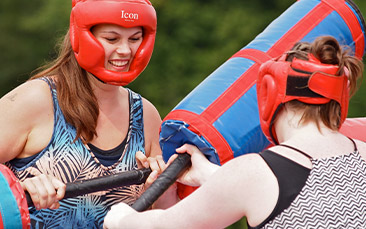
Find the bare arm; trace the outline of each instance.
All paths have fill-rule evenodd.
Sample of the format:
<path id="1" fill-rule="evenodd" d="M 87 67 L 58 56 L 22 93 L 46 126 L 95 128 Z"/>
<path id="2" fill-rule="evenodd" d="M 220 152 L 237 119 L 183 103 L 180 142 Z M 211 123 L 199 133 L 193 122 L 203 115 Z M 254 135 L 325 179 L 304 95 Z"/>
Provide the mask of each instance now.
<path id="1" fill-rule="evenodd" d="M 50 98 L 50 93 L 47 85 L 43 82 L 39 80 L 35 80 L 24 83 L 10 92 L 0 99 L 0 162 L 5 162 L 17 157 L 23 157 L 30 156 L 42 150 L 42 144 L 50 138 L 52 133 L 52 122 L 51 125 L 51 129 L 47 131 L 46 126 L 50 120 L 53 122 L 52 107 L 52 101 Z M 38 133 L 43 133 L 43 135 L 38 136 Z"/>
<path id="2" fill-rule="evenodd" d="M 146 156 L 149 157 L 149 156 L 154 157 L 157 155 L 161 155 L 162 154 L 159 143 L 159 132 L 162 121 L 160 115 L 154 105 L 147 100 L 143 98 L 143 103 L 144 121 L 145 143 Z"/>
<path id="3" fill-rule="evenodd" d="M 0 99 L 0 162 L 5 162 L 17 157 L 22 158 L 31 156 L 43 150 L 47 145 L 52 135 L 53 127 L 53 106 L 49 88 L 47 84 L 40 80 L 33 80 L 25 83 L 19 86 Z M 58 208 L 59 204 L 58 201 L 64 196 L 65 190 L 65 184 L 55 178 L 41 174 L 32 174 L 36 177 L 26 179 L 21 182 L 23 189 L 28 191 L 37 209 L 44 208 Z"/>
<path id="4" fill-rule="evenodd" d="M 160 115 L 154 105 L 147 100 L 143 98 L 144 125 L 145 141 L 145 146 L 146 156 L 139 152 L 136 154 L 136 158 L 139 164 L 139 167 L 150 167 L 153 171 L 150 175 L 146 181 L 145 185 L 145 189 L 149 187 L 156 179 L 160 173 L 164 171 L 167 166 L 162 157 L 162 152 L 159 143 L 159 132 L 162 121 Z M 179 201 L 178 196 L 176 190 L 176 184 L 174 184 L 151 206 L 154 208 L 165 209 L 173 205 Z"/>
<path id="5" fill-rule="evenodd" d="M 115 206 L 107 216 L 105 222 L 107 228 L 113 228 L 116 224 L 120 227 L 135 228 L 223 228 L 235 222 L 244 216 L 253 215 L 254 212 L 257 213 L 259 208 L 264 212 L 259 219 L 254 219 L 255 223 L 265 218 L 273 208 L 272 194 L 268 195 L 268 190 L 274 190 L 273 193 L 276 197 L 276 183 L 273 183 L 272 177 L 268 176 L 269 170 L 265 166 L 264 161 L 257 155 L 253 154 L 237 158 L 228 162 L 214 173 L 203 185 L 189 196 L 167 210 L 155 210 L 138 213 L 126 205 Z M 269 205 L 263 205 L 262 199 L 269 201 Z"/>

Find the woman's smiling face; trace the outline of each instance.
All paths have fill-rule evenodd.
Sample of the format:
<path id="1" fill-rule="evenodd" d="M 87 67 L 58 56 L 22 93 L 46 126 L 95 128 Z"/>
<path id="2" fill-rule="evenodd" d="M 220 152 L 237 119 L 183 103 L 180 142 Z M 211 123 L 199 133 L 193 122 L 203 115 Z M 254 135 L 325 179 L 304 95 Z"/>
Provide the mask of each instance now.
<path id="1" fill-rule="evenodd" d="M 120 26 L 112 24 L 100 24 L 93 27 L 91 31 L 95 37 L 102 45 L 105 51 L 105 69 L 118 72 L 127 72 L 134 57 L 143 39 L 143 32 L 142 27 L 137 27 L 127 28 Z"/>

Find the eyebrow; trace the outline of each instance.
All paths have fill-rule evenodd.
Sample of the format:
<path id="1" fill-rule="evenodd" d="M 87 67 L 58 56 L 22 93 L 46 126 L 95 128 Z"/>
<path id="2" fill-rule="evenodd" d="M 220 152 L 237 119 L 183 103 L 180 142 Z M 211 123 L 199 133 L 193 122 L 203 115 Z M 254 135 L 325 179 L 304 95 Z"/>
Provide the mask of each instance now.
<path id="1" fill-rule="evenodd" d="M 100 31 L 100 33 L 109 33 L 117 35 L 121 35 L 120 34 L 114 31 L 104 30 L 106 31 Z M 142 31 L 137 31 L 137 32 L 131 35 L 132 36 L 133 36 L 137 35 L 141 33 L 142 35 Z"/>

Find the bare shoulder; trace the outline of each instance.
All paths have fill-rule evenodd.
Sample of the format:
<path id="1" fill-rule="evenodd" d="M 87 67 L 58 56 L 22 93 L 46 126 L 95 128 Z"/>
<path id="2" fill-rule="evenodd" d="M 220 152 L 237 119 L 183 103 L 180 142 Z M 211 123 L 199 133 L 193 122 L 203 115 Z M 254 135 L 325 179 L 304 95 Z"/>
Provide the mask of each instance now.
<path id="1" fill-rule="evenodd" d="M 273 178 L 274 178 L 273 174 L 271 170 L 263 159 L 259 154 L 255 153 L 251 153 L 241 156 L 237 157 L 229 161 L 222 166 L 219 176 L 222 176 L 222 178 L 230 176 L 232 179 L 236 180 L 236 185 L 247 186 L 246 188 L 248 192 L 247 193 L 250 197 L 252 194 L 257 192 L 264 186 Z"/>
<path id="2" fill-rule="evenodd" d="M 46 82 L 39 80 L 32 80 L 24 83 L 20 85 L 5 95 L 1 99 L 1 106 L 5 105 L 9 108 L 22 108 L 22 110 L 27 110 L 29 111 L 36 110 L 39 108 L 43 108 L 50 101 L 51 97 L 50 90 Z M 29 108 L 30 110 L 26 109 Z"/>
<path id="3" fill-rule="evenodd" d="M 277 180 L 271 169 L 268 166 L 261 156 L 257 153 L 251 153 L 233 159 L 224 164 L 221 169 L 216 172 L 215 179 L 220 182 L 223 188 L 228 194 L 226 203 L 230 203 L 230 199 L 235 200 L 230 207 L 231 209 L 238 208 L 238 212 L 243 212 L 246 216 L 251 225 L 256 225 L 266 219 L 276 205 L 279 190 Z"/>
<path id="4" fill-rule="evenodd" d="M 358 150 L 361 156 L 365 159 L 366 159 L 366 143 L 362 141 L 354 139 L 355 142 Z"/>
<path id="5" fill-rule="evenodd" d="M 151 102 L 144 98 L 142 98 L 143 104 L 143 117 L 144 121 L 145 145 L 146 155 L 151 156 L 155 156 L 161 154 L 161 150 L 159 144 L 159 132 L 162 120 L 158 111 L 155 107 Z"/>
<path id="6" fill-rule="evenodd" d="M 161 118 L 159 113 L 155 106 L 148 100 L 144 98 L 142 98 L 143 106 L 144 118 L 149 120 L 161 122 Z"/>
<path id="7" fill-rule="evenodd" d="M 223 169 L 230 170 L 230 172 L 234 172 L 241 176 L 242 178 L 246 176 L 246 179 L 256 179 L 256 177 L 261 176 L 270 172 L 269 168 L 261 156 L 257 153 L 250 153 L 245 155 L 237 157 L 229 161 L 223 165 Z"/>
<path id="8" fill-rule="evenodd" d="M 147 99 L 143 98 L 142 97 L 143 105 L 143 109 L 144 125 L 146 130 L 148 130 L 153 129 L 151 130 L 155 131 L 157 127 L 159 130 L 162 121 L 159 113 L 155 106 L 149 101 Z"/>
<path id="9" fill-rule="evenodd" d="M 0 162 L 7 161 L 17 156 L 33 143 L 29 136 L 36 130 L 41 130 L 41 136 L 46 135 L 45 128 L 39 128 L 51 122 L 53 109 L 52 108 L 52 100 L 50 90 L 46 82 L 39 80 L 34 80 L 30 81 L 27 81 L 11 91 L 0 99 L 0 149 Z"/>

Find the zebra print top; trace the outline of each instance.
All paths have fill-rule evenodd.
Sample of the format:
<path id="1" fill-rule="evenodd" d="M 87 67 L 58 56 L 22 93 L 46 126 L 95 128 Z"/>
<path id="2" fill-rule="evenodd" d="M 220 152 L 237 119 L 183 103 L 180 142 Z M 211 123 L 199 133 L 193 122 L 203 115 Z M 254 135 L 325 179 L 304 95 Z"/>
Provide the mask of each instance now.
<path id="1" fill-rule="evenodd" d="M 304 186 L 299 194 L 287 209 L 263 226 L 263 228 L 366 228 L 366 172 L 366 162 L 360 155 L 356 147 L 353 153 L 327 158 L 315 159 L 311 159 L 313 166 Z"/>
<path id="2" fill-rule="evenodd" d="M 6 164 L 15 174 L 21 181 L 35 173 L 51 175 L 66 183 L 98 177 L 124 171 L 136 169 L 137 165 L 135 158 L 135 152 L 140 151 L 145 152 L 144 145 L 143 114 L 142 101 L 140 95 L 129 90 L 130 114 L 130 121 L 126 144 L 122 155 L 118 161 L 111 166 L 103 166 L 98 160 L 86 147 L 80 139 L 73 143 L 76 133 L 75 128 L 66 122 L 58 103 L 57 96 L 57 92 L 54 84 L 49 78 L 41 78 L 49 84 L 52 94 L 54 109 L 54 128 L 52 138 L 46 148 L 22 167 L 18 167 L 11 161 Z M 135 185 L 86 195 L 74 198 L 70 198 L 60 201 L 60 207 L 55 210 L 45 209 L 37 210 L 33 207 L 29 208 L 32 228 L 102 228 L 104 218 L 107 212 L 112 205 L 122 201 L 132 205 L 139 195 L 142 189 L 142 185 Z"/>

